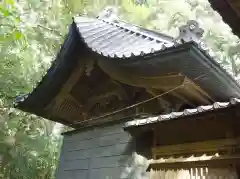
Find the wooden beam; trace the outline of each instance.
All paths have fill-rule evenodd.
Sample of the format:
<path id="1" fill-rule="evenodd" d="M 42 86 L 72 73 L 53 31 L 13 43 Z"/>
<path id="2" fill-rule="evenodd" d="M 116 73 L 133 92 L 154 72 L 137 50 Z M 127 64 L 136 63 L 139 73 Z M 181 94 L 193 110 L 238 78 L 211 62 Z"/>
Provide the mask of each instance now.
<path id="1" fill-rule="evenodd" d="M 82 64 L 79 63 L 76 67 L 72 73 L 70 77 L 67 81 L 63 86 L 61 89 L 60 93 L 67 94 L 65 93 L 70 93 L 70 92 L 73 87 L 77 82 L 81 76 L 82 76 L 84 72 L 84 67 L 83 69 Z"/>
<path id="2" fill-rule="evenodd" d="M 235 11 L 239 18 L 240 18 L 240 4 L 239 0 L 226 0 L 233 10 Z"/>
<path id="3" fill-rule="evenodd" d="M 210 152 L 226 151 L 230 151 L 236 148 L 239 148 L 240 146 L 239 138 L 235 138 L 237 139 L 228 139 L 214 140 L 201 142 L 189 143 L 173 145 L 170 145 L 152 148 L 152 152 L 154 156 L 170 156 L 175 155 L 190 154 Z"/>
<path id="4" fill-rule="evenodd" d="M 157 88 L 165 90 L 168 90 L 174 88 L 174 87 L 182 85 L 185 77 L 181 74 L 177 73 L 173 74 L 166 74 L 161 76 L 149 77 L 134 76 L 133 74 L 127 73 L 123 71 L 119 72 L 119 73 L 115 71 L 112 73 L 110 73 L 110 76 L 114 79 L 126 84 L 133 86 L 145 88 Z"/>
<path id="5" fill-rule="evenodd" d="M 118 91 L 116 90 L 112 90 L 114 91 L 110 91 L 106 93 L 100 94 L 102 95 L 94 96 L 90 97 L 87 101 L 87 107 L 88 105 L 92 106 L 94 104 L 103 100 L 105 100 L 111 97 L 111 96 L 115 96 L 118 97 Z"/>
<path id="6" fill-rule="evenodd" d="M 45 107 L 45 110 L 52 110 L 52 108 L 54 108 L 52 103 L 56 103 L 55 106 L 57 106 L 61 105 L 61 104 L 67 95 L 70 98 L 74 99 L 73 97 L 69 95 L 70 92 L 72 88 L 77 82 L 82 75 L 84 71 L 83 64 L 79 62 L 74 69 L 72 73 L 67 81 L 62 87 L 59 93 L 55 98 L 49 105 Z M 78 101 L 74 100 L 79 106 L 80 108 L 81 104 Z"/>
<path id="7" fill-rule="evenodd" d="M 172 94 L 172 95 L 178 98 L 184 102 L 192 107 L 195 107 L 195 105 L 187 99 L 176 92 L 174 91 L 170 93 Z"/>
<path id="8" fill-rule="evenodd" d="M 186 90 L 187 94 L 192 96 L 199 101 L 201 101 L 206 104 L 211 104 L 214 100 L 209 94 L 200 87 L 197 83 L 186 77 L 184 80 L 183 85 L 183 89 Z"/>
<path id="9" fill-rule="evenodd" d="M 156 129 L 153 129 L 153 147 L 155 148 L 157 145 L 157 134 L 156 136 L 157 132 Z M 157 156 L 155 154 L 154 152 L 152 156 L 153 156 L 153 159 L 157 159 Z"/>
<path id="10" fill-rule="evenodd" d="M 203 167 L 212 168 L 219 168 L 228 167 L 234 165 L 236 165 L 240 163 L 240 156 L 238 155 L 234 155 L 236 156 L 228 156 L 218 157 L 206 160 L 185 161 L 173 162 L 152 163 L 151 163 L 147 169 L 147 171 L 154 170 L 165 170 L 178 169 L 182 169 L 201 168 L 205 168 Z"/>
<path id="11" fill-rule="evenodd" d="M 167 96 L 164 96 L 157 98 L 158 103 L 160 108 L 161 108 L 162 111 L 169 107 L 171 105 L 169 101 L 165 99 L 163 99 Z M 147 92 L 153 96 L 154 97 L 162 94 L 165 93 L 158 89 L 148 88 L 147 88 L 146 91 Z M 165 106 L 167 105 L 168 107 Z"/>
<path id="12" fill-rule="evenodd" d="M 116 85 L 119 90 L 120 95 L 121 93 L 121 98 L 125 100 L 129 100 L 129 96 L 130 97 L 123 85 L 118 82 L 118 81 L 111 79 L 111 82 Z"/>

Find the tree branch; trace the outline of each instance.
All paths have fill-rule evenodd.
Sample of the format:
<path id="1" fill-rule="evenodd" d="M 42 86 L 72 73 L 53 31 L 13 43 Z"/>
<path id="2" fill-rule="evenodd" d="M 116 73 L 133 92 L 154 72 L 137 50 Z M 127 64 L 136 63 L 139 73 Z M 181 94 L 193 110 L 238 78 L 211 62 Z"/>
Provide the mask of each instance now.
<path id="1" fill-rule="evenodd" d="M 64 35 L 62 34 L 60 34 L 62 33 L 54 29 L 47 27 L 46 27 L 42 25 L 38 24 L 37 27 L 50 31 L 57 34 L 58 35 L 62 37 L 64 37 Z M 14 25 L 10 24 L 1 24 L 0 27 L 8 27 L 14 29 L 18 28 Z"/>
<path id="2" fill-rule="evenodd" d="M 63 34 L 60 34 L 62 33 L 54 29 L 52 29 L 48 27 L 46 27 L 42 25 L 38 24 L 37 26 L 44 29 L 55 33 L 62 37 L 63 37 Z"/>
<path id="3" fill-rule="evenodd" d="M 7 24 L 1 24 L 0 27 L 9 27 L 15 29 L 17 27 L 15 25 Z"/>

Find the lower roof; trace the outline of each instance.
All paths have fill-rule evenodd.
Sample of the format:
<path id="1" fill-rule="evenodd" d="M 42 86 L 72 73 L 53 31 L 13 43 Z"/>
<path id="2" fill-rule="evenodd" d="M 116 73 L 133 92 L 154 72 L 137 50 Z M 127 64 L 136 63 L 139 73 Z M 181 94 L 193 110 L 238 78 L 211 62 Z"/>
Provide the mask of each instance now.
<path id="1" fill-rule="evenodd" d="M 178 112 L 172 112 L 168 114 L 165 114 L 157 116 L 147 118 L 137 119 L 130 121 L 126 122 L 124 128 L 138 127 L 143 126 L 159 123 L 170 120 L 181 118 L 181 119 L 184 118 L 193 116 L 212 111 L 214 112 L 220 109 L 224 109 L 232 107 L 240 104 L 240 99 L 234 98 L 233 98 L 228 102 L 216 102 L 211 105 L 200 106 L 196 108 L 190 109 L 185 109 L 184 111 Z"/>

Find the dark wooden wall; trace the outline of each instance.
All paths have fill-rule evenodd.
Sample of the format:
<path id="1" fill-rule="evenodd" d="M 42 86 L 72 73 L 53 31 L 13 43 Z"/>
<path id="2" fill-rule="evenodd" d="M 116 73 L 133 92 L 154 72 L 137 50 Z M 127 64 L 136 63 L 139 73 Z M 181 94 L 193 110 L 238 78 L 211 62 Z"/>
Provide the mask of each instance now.
<path id="1" fill-rule="evenodd" d="M 135 142 L 132 138 L 128 133 L 123 131 L 122 126 L 123 124 L 111 124 L 107 126 L 100 126 L 95 128 L 91 128 L 84 130 L 76 131 L 72 133 L 66 134 L 65 133 L 61 156 L 56 178 L 59 179 L 121 179 L 119 178 L 127 179 L 131 179 L 136 177 L 142 179 L 147 178 L 148 173 L 146 171 L 148 165 L 145 162 L 144 157 L 139 156 L 135 152 Z"/>

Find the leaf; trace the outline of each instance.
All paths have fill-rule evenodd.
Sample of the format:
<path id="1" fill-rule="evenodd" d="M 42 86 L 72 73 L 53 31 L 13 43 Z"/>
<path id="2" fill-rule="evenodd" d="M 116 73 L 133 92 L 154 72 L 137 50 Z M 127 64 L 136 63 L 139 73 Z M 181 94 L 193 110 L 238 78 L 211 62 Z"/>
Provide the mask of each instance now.
<path id="1" fill-rule="evenodd" d="M 14 5 L 15 1 L 13 0 L 5 0 L 5 2 L 9 5 Z"/>
<path id="2" fill-rule="evenodd" d="M 9 16 L 9 11 L 0 7 L 0 11 L 5 17 Z"/>
<path id="3" fill-rule="evenodd" d="M 230 46 L 228 52 L 229 55 L 232 56 L 236 54 L 240 53 L 240 44 L 239 44 L 235 46 Z"/>
<path id="4" fill-rule="evenodd" d="M 14 36 L 16 40 L 20 40 L 23 36 L 21 32 L 20 31 L 16 31 L 15 33 L 14 31 Z"/>

